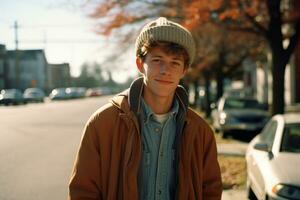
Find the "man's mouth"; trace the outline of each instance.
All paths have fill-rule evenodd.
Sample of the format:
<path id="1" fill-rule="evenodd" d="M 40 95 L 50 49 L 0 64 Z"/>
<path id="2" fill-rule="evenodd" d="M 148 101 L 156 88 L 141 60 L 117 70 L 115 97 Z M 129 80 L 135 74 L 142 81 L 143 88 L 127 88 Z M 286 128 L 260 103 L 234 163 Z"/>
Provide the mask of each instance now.
<path id="1" fill-rule="evenodd" d="M 162 84 L 171 84 L 174 82 L 171 81 L 159 79 L 155 79 L 156 81 Z"/>

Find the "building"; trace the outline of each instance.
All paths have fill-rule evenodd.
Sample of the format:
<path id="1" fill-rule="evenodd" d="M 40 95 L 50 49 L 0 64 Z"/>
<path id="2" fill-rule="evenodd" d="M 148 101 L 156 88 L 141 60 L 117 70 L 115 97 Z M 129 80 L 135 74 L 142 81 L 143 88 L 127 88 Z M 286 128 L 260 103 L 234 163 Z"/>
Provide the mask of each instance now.
<path id="1" fill-rule="evenodd" d="M 300 103 L 300 39 L 299 37 L 298 42 L 295 52 L 295 101 L 296 103 Z M 294 1 L 294 4 L 295 10 L 299 11 L 300 9 L 300 1 Z"/>
<path id="2" fill-rule="evenodd" d="M 5 45 L 1 45 L 0 43 L 0 90 L 6 88 L 6 64 L 5 66 L 6 60 L 6 50 Z"/>
<path id="3" fill-rule="evenodd" d="M 69 63 L 64 63 L 60 64 L 49 64 L 48 69 L 48 91 L 52 90 L 51 89 L 63 87 L 70 87 L 71 83 L 71 81 L 70 68 Z"/>
<path id="4" fill-rule="evenodd" d="M 23 90 L 27 88 L 33 87 L 37 87 L 46 90 L 48 86 L 47 85 L 47 66 L 48 64 L 45 55 L 44 50 L 40 49 L 36 50 L 11 50 L 7 51 L 6 55 L 7 73 L 7 88 L 17 88 Z"/>
<path id="5" fill-rule="evenodd" d="M 300 103 L 300 41 L 298 41 L 298 43 L 295 53 L 295 101 L 296 103 Z"/>

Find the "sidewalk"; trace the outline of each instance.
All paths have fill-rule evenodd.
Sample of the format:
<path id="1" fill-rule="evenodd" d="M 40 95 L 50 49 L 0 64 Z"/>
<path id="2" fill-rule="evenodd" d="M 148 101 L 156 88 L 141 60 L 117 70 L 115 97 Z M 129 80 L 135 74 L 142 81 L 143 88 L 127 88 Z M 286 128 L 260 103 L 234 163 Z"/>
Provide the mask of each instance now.
<path id="1" fill-rule="evenodd" d="M 225 155 L 240 156 L 244 157 L 245 155 L 246 150 L 248 145 L 248 143 L 244 143 L 240 142 L 238 143 L 221 143 L 217 144 L 217 150 L 219 155 Z"/>
<path id="2" fill-rule="evenodd" d="M 247 195 L 245 190 L 223 190 L 222 196 L 222 200 L 247 200 Z"/>
<path id="3" fill-rule="evenodd" d="M 245 143 L 240 142 L 236 143 L 218 143 L 217 146 L 218 154 L 221 155 L 239 156 L 244 157 L 248 144 L 249 143 Z M 247 200 L 247 197 L 246 190 L 239 189 L 235 190 L 234 189 L 231 189 L 227 190 L 223 190 L 222 196 L 222 200 Z"/>
<path id="4" fill-rule="evenodd" d="M 290 105 L 286 106 L 285 108 L 286 112 L 300 112 L 300 103 L 296 103 L 298 104 Z"/>

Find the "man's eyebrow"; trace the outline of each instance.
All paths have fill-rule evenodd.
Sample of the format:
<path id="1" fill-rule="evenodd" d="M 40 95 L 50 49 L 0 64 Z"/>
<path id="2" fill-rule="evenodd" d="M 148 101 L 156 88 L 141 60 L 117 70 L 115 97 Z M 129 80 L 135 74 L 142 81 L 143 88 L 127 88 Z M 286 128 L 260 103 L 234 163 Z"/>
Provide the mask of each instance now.
<path id="1" fill-rule="evenodd" d="M 154 55 L 151 57 L 157 57 L 162 58 L 162 56 L 158 55 Z"/>
<path id="2" fill-rule="evenodd" d="M 173 57 L 172 59 L 176 61 L 184 62 L 182 61 L 184 60 L 178 57 Z"/>

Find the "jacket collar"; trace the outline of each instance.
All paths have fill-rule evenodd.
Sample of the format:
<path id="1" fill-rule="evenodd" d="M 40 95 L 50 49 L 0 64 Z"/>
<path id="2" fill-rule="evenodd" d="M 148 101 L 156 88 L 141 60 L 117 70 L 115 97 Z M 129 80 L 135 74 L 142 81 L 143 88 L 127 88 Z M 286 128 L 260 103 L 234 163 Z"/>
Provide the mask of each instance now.
<path id="1" fill-rule="evenodd" d="M 112 102 L 113 104 L 125 112 L 130 112 L 130 110 L 136 114 L 137 115 L 139 115 L 141 111 L 141 99 L 144 85 L 143 82 L 143 77 L 140 77 L 135 80 L 131 84 L 130 88 L 119 94 L 114 97 L 113 96 Z M 177 98 L 179 104 L 181 109 L 183 109 L 184 114 L 185 113 L 187 112 L 188 104 L 188 96 L 186 91 L 183 87 L 179 85 L 176 90 L 175 93 L 175 98 Z M 128 99 L 127 103 L 126 99 Z"/>

